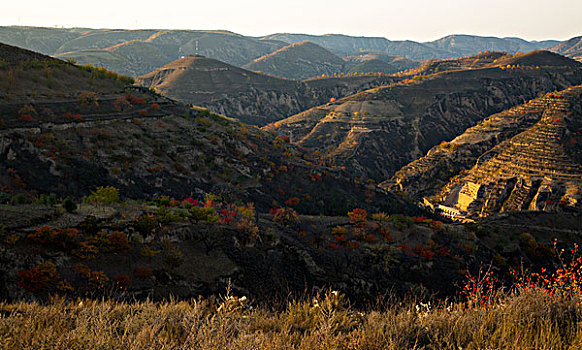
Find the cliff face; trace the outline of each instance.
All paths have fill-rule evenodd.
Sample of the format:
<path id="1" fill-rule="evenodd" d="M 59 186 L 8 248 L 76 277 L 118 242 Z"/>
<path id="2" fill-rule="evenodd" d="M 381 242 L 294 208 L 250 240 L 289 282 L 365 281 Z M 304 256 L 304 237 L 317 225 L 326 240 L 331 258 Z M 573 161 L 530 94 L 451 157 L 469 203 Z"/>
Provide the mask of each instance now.
<path id="1" fill-rule="evenodd" d="M 330 161 L 349 167 L 355 174 L 381 181 L 391 177 L 401 167 L 425 154 L 430 149 L 443 141 L 452 139 L 487 116 L 504 110 L 547 91 L 559 90 L 582 82 L 582 71 L 576 62 L 548 52 L 537 52 L 504 62 L 502 68 L 498 65 L 486 65 L 481 68 L 461 70 L 434 74 L 410 81 L 370 90 L 324 105 L 314 108 L 278 122 L 272 129 L 287 134 L 299 145 L 320 150 Z M 535 65 L 539 61 L 545 65 Z M 553 60 L 555 65 L 547 64 Z"/>

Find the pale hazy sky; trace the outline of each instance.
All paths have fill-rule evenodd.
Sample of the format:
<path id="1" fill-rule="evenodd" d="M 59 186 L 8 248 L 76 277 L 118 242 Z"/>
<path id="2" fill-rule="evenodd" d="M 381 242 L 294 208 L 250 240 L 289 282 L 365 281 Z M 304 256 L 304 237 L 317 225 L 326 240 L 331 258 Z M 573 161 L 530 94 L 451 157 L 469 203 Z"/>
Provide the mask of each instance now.
<path id="1" fill-rule="evenodd" d="M 155 0 L 132 1 L 114 0 L 82 1 L 58 0 L 1 0 L 0 15 L 0 25 L 56 26 L 101 28 L 200 29 L 226 29 L 240 34 L 257 36 L 280 32 L 317 34 L 336 33 L 366 36 L 381 36 L 393 40 L 409 39 L 419 41 L 433 40 L 449 34 L 470 34 L 486 36 L 515 36 L 530 40 L 558 39 L 563 40 L 582 35 L 582 0 L 446 0 L 442 1 L 432 0 L 348 0 L 323 1 L 317 0 L 292 0 L 288 1 L 268 0 Z"/>

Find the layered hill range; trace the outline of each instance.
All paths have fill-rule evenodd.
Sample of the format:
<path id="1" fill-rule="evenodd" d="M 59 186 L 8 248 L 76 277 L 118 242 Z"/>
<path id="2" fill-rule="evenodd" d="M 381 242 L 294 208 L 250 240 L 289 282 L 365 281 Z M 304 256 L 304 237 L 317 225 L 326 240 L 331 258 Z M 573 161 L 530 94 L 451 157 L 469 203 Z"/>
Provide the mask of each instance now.
<path id="1" fill-rule="evenodd" d="M 298 113 L 310 108 L 327 102 L 332 98 L 341 98 L 370 88 L 393 83 L 401 79 L 396 77 L 374 74 L 319 78 L 301 82 L 279 78 L 243 69 L 212 59 L 199 56 L 188 56 L 173 62 L 148 74 L 138 77 L 136 81 L 140 85 L 150 88 L 168 97 L 190 104 L 207 107 L 214 112 L 238 118 L 245 123 L 262 126 Z"/>
<path id="2" fill-rule="evenodd" d="M 403 57 L 383 54 L 366 54 L 347 58 L 343 58 L 320 46 L 308 41 L 303 41 L 288 45 L 274 52 L 256 59 L 242 67 L 247 69 L 285 78 L 297 80 L 303 80 L 320 76 L 334 76 L 346 74 L 356 74 L 376 73 L 391 74 L 420 66 L 420 62 L 409 60 Z"/>
<path id="3" fill-rule="evenodd" d="M 328 213 L 343 214 L 353 207 L 368 205 L 370 210 L 417 211 L 415 207 L 391 194 L 387 194 L 355 184 L 342 170 L 312 165 L 316 162 L 309 153 L 289 143 L 286 138 L 270 134 L 232 119 L 210 113 L 204 109 L 191 107 L 130 84 L 130 79 L 102 69 L 89 69 L 8 45 L 0 45 L 0 55 L 3 59 L 0 71 L 0 190 L 16 194 L 54 193 L 61 196 L 82 197 L 98 186 L 110 185 L 119 188 L 123 197 L 141 199 L 164 195 L 176 198 L 200 197 L 207 192 L 212 192 L 231 202 L 254 202 L 260 211 L 281 205 L 291 197 L 302 198 L 294 201 L 297 211 L 308 213 Z"/>
<path id="4" fill-rule="evenodd" d="M 83 65 L 88 63 L 99 66 L 124 74 L 135 76 L 142 75 L 184 56 L 197 54 L 212 58 L 240 67 L 249 64 L 263 65 L 272 58 L 253 63 L 255 59 L 268 55 L 284 47 L 298 42 L 309 41 L 340 57 L 363 56 L 365 60 L 368 53 L 404 57 L 411 60 L 457 57 L 476 54 L 483 51 L 526 52 L 559 44 L 557 41 L 530 42 L 517 38 L 501 38 L 464 35 L 452 35 L 432 42 L 420 43 L 412 41 L 391 41 L 385 38 L 355 37 L 335 34 L 319 36 L 299 34 L 275 34 L 262 37 L 249 37 L 226 31 L 166 30 L 125 30 L 74 28 L 68 29 L 28 27 L 0 27 L 0 42 L 17 46 L 64 59 L 73 58 Z M 396 63 L 380 59 L 355 70 L 359 73 L 364 73 L 369 70 L 386 72 L 393 67 Z M 318 75 L 326 73 L 318 71 Z M 389 66 L 379 61 L 387 62 Z"/>
<path id="5" fill-rule="evenodd" d="M 500 113 L 492 115 L 454 139 L 430 150 L 427 155 L 401 169 L 393 178 L 380 185 L 391 191 L 404 191 L 417 198 L 424 196 L 424 203 L 453 216 L 487 216 L 495 213 L 528 210 L 552 210 L 558 207 L 572 206 L 581 207 L 582 198 L 582 86 L 578 85 L 559 92 L 551 93 Z"/>
<path id="6" fill-rule="evenodd" d="M 504 110 L 549 91 L 559 90 L 582 83 L 582 64 L 575 61 L 547 51 L 538 51 L 527 54 L 514 56 L 498 53 L 486 53 L 467 59 L 445 61 L 438 64 L 455 67 L 456 70 L 433 73 L 429 70 L 420 73 L 416 77 L 390 85 L 372 89 L 319 106 L 280 121 L 266 128 L 288 135 L 293 143 L 319 151 L 330 161 L 345 166 L 356 175 L 379 181 L 387 180 L 400 168 L 425 154 L 432 147 L 457 136 L 487 116 Z"/>

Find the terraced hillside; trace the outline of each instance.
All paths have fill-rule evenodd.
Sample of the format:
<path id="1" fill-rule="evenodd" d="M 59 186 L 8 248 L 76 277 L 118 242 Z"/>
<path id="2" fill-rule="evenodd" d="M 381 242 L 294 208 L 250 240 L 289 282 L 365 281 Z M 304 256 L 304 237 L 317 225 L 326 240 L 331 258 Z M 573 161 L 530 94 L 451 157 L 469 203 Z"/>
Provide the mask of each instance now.
<path id="1" fill-rule="evenodd" d="M 460 70 L 416 77 L 399 83 L 362 92 L 306 111 L 278 122 L 269 129 L 289 136 L 293 143 L 321 151 L 331 161 L 351 169 L 355 174 L 381 181 L 391 177 L 401 167 L 423 155 L 431 148 L 446 140 L 450 140 L 488 115 L 496 113 L 548 91 L 559 90 L 582 82 L 582 65 L 577 62 L 549 52 L 539 51 L 498 62 L 488 63 L 481 68 Z"/>
<path id="2" fill-rule="evenodd" d="M 556 93 L 552 93 L 486 119 L 450 142 L 434 148 L 424 157 L 406 166 L 382 186 L 390 190 L 403 190 L 418 197 L 425 195 L 433 206 L 439 204 L 459 211 L 459 215 L 472 216 L 487 216 L 495 213 L 528 210 L 553 210 L 560 207 L 571 206 L 580 207 L 582 188 L 582 150 L 580 146 L 582 130 L 582 86 L 577 86 Z"/>
<path id="3" fill-rule="evenodd" d="M 527 210 L 549 210 L 559 206 L 581 206 L 582 196 L 582 149 L 580 145 L 582 130 L 582 86 L 577 86 L 558 93 L 550 95 L 540 120 L 525 131 L 501 143 L 482 156 L 470 171 L 456 180 L 461 184 L 476 184 L 477 188 L 473 195 L 455 200 L 456 186 L 447 185 L 439 195 L 445 205 L 458 207 L 466 211 L 470 215 L 486 216 L 494 213 Z"/>
<path id="4" fill-rule="evenodd" d="M 429 150 L 426 155 L 408 164 L 395 173 L 392 178 L 380 184 L 381 187 L 394 192 L 404 192 L 420 201 L 424 197 L 432 196 L 439 192 L 444 185 L 454 176 L 471 168 L 480 156 L 484 154 L 501 142 L 510 138 L 524 131 L 540 120 L 546 104 L 543 99 L 536 99 L 531 101 L 526 105 L 521 105 L 493 115 L 488 117 L 449 142 L 445 141 Z"/>

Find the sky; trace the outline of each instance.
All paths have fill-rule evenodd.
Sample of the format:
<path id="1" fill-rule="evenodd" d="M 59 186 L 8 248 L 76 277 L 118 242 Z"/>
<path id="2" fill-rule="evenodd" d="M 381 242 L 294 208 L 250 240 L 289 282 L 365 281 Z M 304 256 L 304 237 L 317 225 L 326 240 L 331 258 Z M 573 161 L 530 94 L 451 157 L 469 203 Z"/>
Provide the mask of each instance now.
<path id="1" fill-rule="evenodd" d="M 258 36 L 276 33 L 338 34 L 385 37 L 391 40 L 431 41 L 450 34 L 466 34 L 503 37 L 519 37 L 529 40 L 543 40 L 550 39 L 563 40 L 582 35 L 582 0 L 488 0 L 484 1 L 462 0 L 386 0 L 348 1 L 294 0 L 282 2 L 275 0 L 156 0 L 129 1 L 117 0 L 102 0 L 95 2 L 83 2 L 67 0 L 2 0 L 0 15 L 0 25 L 7 25 L 139 29 L 216 29 L 227 30 L 245 35 Z"/>

